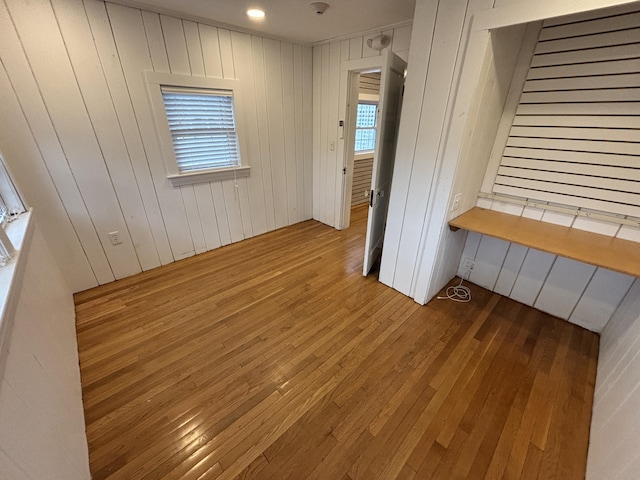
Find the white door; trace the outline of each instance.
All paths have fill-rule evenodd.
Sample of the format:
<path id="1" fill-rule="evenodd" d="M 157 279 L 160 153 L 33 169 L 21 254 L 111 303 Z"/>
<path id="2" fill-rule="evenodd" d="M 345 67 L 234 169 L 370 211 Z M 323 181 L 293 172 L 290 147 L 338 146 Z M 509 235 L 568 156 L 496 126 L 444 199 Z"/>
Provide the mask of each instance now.
<path id="1" fill-rule="evenodd" d="M 375 262 L 381 254 L 389 202 L 389 197 L 395 157 L 396 141 L 401 109 L 406 62 L 393 53 L 388 51 L 381 70 L 380 97 L 378 107 L 378 125 L 372 175 L 363 270 L 363 275 L 367 275 Z"/>

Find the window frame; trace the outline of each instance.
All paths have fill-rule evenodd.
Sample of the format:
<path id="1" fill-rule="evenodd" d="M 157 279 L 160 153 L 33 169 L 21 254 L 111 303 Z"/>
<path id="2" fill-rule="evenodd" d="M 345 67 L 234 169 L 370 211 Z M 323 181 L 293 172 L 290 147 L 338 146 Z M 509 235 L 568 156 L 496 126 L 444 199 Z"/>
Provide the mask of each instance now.
<path id="1" fill-rule="evenodd" d="M 367 100 L 359 99 L 357 103 L 359 105 L 375 105 L 376 109 L 375 118 L 375 122 L 373 127 L 357 127 L 357 106 L 356 109 L 356 123 L 354 135 L 357 136 L 357 130 L 374 130 L 375 132 L 374 144 L 372 149 L 362 150 L 357 150 L 354 143 L 354 155 L 370 154 L 374 153 L 376 145 L 377 140 L 378 128 L 378 117 L 379 101 L 371 100 Z"/>
<path id="2" fill-rule="evenodd" d="M 246 150 L 244 143 L 245 133 L 243 118 L 242 97 L 240 81 L 231 79 L 217 79 L 174 74 L 145 71 L 144 75 L 154 120 L 157 139 L 168 179 L 173 186 L 177 186 L 214 181 L 239 178 L 248 176 L 250 172 L 250 166 L 245 164 Z M 180 173 L 178 167 L 172 137 L 166 113 L 161 87 L 209 90 L 214 90 L 230 91 L 233 97 L 234 116 L 239 156 L 238 165 L 233 167 L 224 167 L 205 169 Z"/>

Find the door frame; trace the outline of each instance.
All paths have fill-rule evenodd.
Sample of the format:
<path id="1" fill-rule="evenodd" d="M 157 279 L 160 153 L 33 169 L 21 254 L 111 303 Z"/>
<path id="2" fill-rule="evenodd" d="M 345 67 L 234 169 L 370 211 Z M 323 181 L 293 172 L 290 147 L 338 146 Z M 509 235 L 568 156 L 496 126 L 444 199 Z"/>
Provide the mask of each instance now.
<path id="1" fill-rule="evenodd" d="M 353 177 L 353 161 L 349 162 L 349 156 L 353 157 L 353 145 L 348 145 L 346 141 L 350 136 L 355 134 L 355 122 L 350 121 L 356 109 L 352 108 L 350 113 L 350 106 L 352 101 L 353 81 L 358 74 L 381 70 L 386 60 L 386 53 L 384 50 L 379 56 L 343 61 L 341 65 L 339 99 L 339 117 L 341 124 L 339 124 L 338 158 L 342 158 L 342 162 L 337 162 L 336 176 L 340 179 L 338 183 L 340 188 L 336 188 L 336 226 L 338 230 L 349 228 L 350 223 L 351 184 L 345 180 Z"/>

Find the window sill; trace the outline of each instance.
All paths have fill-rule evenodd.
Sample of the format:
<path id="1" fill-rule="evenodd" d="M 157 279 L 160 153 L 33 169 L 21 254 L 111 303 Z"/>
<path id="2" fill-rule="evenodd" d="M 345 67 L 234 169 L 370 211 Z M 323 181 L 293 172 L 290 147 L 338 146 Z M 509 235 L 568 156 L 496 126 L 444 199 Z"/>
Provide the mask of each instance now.
<path id="1" fill-rule="evenodd" d="M 219 169 L 174 175 L 170 175 L 167 177 L 173 186 L 179 186 L 186 185 L 239 178 L 248 177 L 250 173 L 250 166 L 238 166 L 240 167 L 228 168 L 223 168 Z"/>
<path id="2" fill-rule="evenodd" d="M 5 352 L 5 340 L 7 335 L 11 328 L 11 324 L 18 299 L 28 255 L 29 247 L 34 230 L 33 213 L 31 209 L 27 212 L 22 214 L 7 226 L 6 232 L 17 252 L 12 260 L 5 266 L 0 268 L 0 351 Z"/>

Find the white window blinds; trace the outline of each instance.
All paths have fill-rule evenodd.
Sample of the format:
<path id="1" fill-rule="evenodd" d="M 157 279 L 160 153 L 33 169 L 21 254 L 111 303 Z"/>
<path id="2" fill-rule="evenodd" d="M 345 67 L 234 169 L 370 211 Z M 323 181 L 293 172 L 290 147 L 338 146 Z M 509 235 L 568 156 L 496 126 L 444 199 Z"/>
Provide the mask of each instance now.
<path id="1" fill-rule="evenodd" d="M 206 90 L 168 87 L 162 86 L 161 89 L 179 173 L 237 166 L 240 162 L 232 92 L 224 90 Z"/>
<path id="2" fill-rule="evenodd" d="M 503 155 L 493 189 L 493 193 L 513 196 L 613 214 L 640 217 L 640 27 L 640 5 L 620 13 L 596 18 L 583 16 L 569 23 L 561 19 L 546 22 L 540 36 Z"/>

